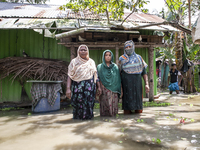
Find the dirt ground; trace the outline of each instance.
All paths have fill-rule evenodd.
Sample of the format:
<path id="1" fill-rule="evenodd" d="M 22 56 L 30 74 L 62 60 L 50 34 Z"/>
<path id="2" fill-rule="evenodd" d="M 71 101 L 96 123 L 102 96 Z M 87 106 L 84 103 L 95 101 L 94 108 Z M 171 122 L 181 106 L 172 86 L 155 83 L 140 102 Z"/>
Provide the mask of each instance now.
<path id="1" fill-rule="evenodd" d="M 59 111 L 47 113 L 39 113 L 35 114 L 31 112 L 31 109 L 4 111 L 0 111 L 0 150 L 75 150 L 73 149 L 94 150 L 110 149 L 117 150 L 131 150 L 135 149 L 146 150 L 165 150 L 169 149 L 186 150 L 200 150 L 200 95 L 188 95 L 182 94 L 178 95 L 174 94 L 170 95 L 167 93 L 162 93 L 160 98 L 155 101 L 159 101 L 171 103 L 171 105 L 162 107 L 158 106 L 150 107 L 145 107 L 142 114 L 123 115 L 123 111 L 119 109 L 119 115 L 112 117 L 99 117 L 99 109 L 94 109 L 94 119 L 86 121 L 76 120 L 72 120 L 72 108 L 63 108 Z M 181 118 L 185 119 L 185 123 L 180 124 Z"/>

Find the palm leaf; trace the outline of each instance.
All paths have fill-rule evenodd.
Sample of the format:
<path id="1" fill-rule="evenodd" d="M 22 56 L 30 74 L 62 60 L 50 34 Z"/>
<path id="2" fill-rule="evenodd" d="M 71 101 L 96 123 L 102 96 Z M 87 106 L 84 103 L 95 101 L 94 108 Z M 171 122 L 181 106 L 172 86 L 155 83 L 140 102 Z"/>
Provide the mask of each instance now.
<path id="1" fill-rule="evenodd" d="M 172 55 L 170 51 L 166 50 L 163 51 L 166 57 L 170 59 L 176 59 L 176 58 L 173 54 Z"/>
<path id="2" fill-rule="evenodd" d="M 200 60 L 200 56 L 199 56 L 195 58 L 197 59 L 195 60 Z"/>
<path id="3" fill-rule="evenodd" d="M 189 54 L 189 49 L 187 45 L 186 44 L 185 40 L 183 38 L 183 60 L 184 62 L 187 57 L 188 52 Z"/>
<path id="4" fill-rule="evenodd" d="M 188 52 L 189 54 L 189 50 L 190 52 L 188 45 L 187 47 L 186 42 L 184 38 L 183 41 L 183 47 L 186 53 L 186 56 Z"/>
<path id="5" fill-rule="evenodd" d="M 190 52 L 189 50 L 190 54 L 193 54 L 199 51 L 200 49 L 199 45 L 197 45 L 195 44 L 192 48 L 191 46 Z"/>

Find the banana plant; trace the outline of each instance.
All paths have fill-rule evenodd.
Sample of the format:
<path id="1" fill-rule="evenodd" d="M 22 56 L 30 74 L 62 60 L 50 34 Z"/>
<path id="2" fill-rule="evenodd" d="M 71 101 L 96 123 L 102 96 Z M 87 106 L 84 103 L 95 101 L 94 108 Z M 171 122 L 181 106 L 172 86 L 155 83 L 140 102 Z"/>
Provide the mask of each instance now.
<path id="1" fill-rule="evenodd" d="M 189 49 L 189 45 L 188 47 L 184 38 L 183 41 L 183 63 L 187 57 L 189 60 L 194 61 L 200 59 L 199 55 L 198 57 L 197 54 L 200 49 L 199 45 L 195 44 L 192 44 L 190 48 Z"/>
<path id="2" fill-rule="evenodd" d="M 168 59 L 169 61 L 169 66 L 171 66 L 172 61 L 175 60 L 176 60 L 174 48 L 176 48 L 172 45 L 174 45 L 174 33 L 167 33 L 169 34 L 164 37 L 166 47 L 157 47 L 156 50 L 157 54 L 157 58 L 158 58 L 163 62 L 160 64 L 164 66 L 164 72 L 162 77 L 160 78 L 162 78 L 161 87 L 166 87 L 166 65 L 165 60 Z"/>
<path id="3" fill-rule="evenodd" d="M 193 44 L 192 44 L 189 42 L 186 43 L 185 39 L 183 39 L 183 63 L 186 59 L 190 59 L 189 60 L 194 62 L 200 59 L 200 57 L 197 55 L 200 49 L 199 45 Z M 192 74 L 189 74 L 189 76 L 192 76 L 192 82 L 191 80 L 189 85 L 186 78 L 186 85 L 187 87 L 185 89 L 187 92 L 192 89 L 193 93 L 194 92 L 197 91 L 198 91 L 199 83 L 199 75 L 198 75 L 199 73 L 198 66 L 194 66 L 193 72 L 193 76 Z M 188 46 L 189 44 L 187 46 L 187 43 L 190 43 L 190 47 Z M 193 90 L 194 88 L 196 90 L 194 91 Z M 188 75 L 187 73 L 186 76 Z"/>
<path id="4" fill-rule="evenodd" d="M 175 55 L 174 46 L 173 47 L 174 43 L 174 33 L 167 33 L 169 34 L 164 37 L 166 47 L 160 47 L 156 48 L 157 52 L 159 52 L 159 55 L 156 55 L 162 60 L 162 64 L 164 63 L 166 59 L 169 59 L 169 63 L 170 61 L 171 63 L 172 59 L 176 59 Z"/>

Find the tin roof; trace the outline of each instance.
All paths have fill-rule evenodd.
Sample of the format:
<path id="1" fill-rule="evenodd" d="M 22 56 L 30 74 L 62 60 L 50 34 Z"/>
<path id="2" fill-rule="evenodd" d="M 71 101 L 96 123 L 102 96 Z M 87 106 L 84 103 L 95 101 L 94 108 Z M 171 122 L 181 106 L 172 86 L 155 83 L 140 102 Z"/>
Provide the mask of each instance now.
<path id="1" fill-rule="evenodd" d="M 64 11 L 63 10 L 59 10 L 60 5 L 56 5 L 36 4 L 30 4 L 12 3 L 0 2 L 0 17 L 5 18 L 27 18 L 54 19 L 64 18 L 73 19 L 85 19 L 98 20 L 102 20 L 106 19 L 106 18 L 105 14 L 101 14 L 99 15 L 92 12 L 87 11 L 83 11 L 76 13 L 75 13 L 71 10 L 68 9 Z M 142 13 L 140 14 L 136 13 L 131 15 L 130 16 L 127 20 L 127 21 L 140 22 L 162 22 L 165 21 L 161 18 L 155 15 L 146 14 Z M 124 17 L 126 17 L 129 13 L 125 12 Z"/>
<path id="2" fill-rule="evenodd" d="M 77 28 L 77 25 L 81 25 L 83 27 L 87 26 L 98 27 L 106 27 L 108 28 L 112 26 L 107 23 L 107 19 L 105 14 L 97 14 L 88 11 L 84 11 L 76 13 L 69 9 L 65 10 L 59 10 L 59 5 L 34 4 L 9 3 L 4 2 L 0 2 L 0 28 L 45 28 L 49 27 L 48 24 L 52 24 L 52 22 L 55 22 L 57 28 L 62 28 L 60 29 L 69 28 Z M 140 13 L 132 13 L 123 25 L 126 27 L 135 27 L 142 26 L 147 24 L 160 23 L 164 22 L 165 20 L 155 15 Z M 150 30 L 167 31 L 178 31 L 177 29 L 169 25 L 155 25 L 139 29 L 143 29 Z M 119 25 L 122 21 L 111 21 Z M 126 12 L 125 11 L 124 18 L 130 13 Z"/>
<path id="3" fill-rule="evenodd" d="M 138 23 L 136 22 L 147 23 L 159 23 L 165 21 L 165 20 L 160 17 L 159 17 L 155 15 L 150 14 L 138 13 L 132 13 L 134 14 L 130 15 L 128 19 L 126 20 L 131 21 Z M 130 14 L 126 12 L 124 15 L 124 18 L 128 15 Z"/>

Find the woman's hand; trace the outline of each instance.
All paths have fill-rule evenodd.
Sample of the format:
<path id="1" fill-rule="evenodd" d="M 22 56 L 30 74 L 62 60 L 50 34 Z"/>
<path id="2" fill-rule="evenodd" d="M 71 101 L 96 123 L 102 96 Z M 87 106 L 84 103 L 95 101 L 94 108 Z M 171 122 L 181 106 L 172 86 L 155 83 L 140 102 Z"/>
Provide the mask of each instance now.
<path id="1" fill-rule="evenodd" d="M 72 80 L 71 79 L 68 75 L 67 84 L 66 90 L 67 88 L 66 93 L 66 97 L 70 99 L 71 99 L 71 88 L 70 90 Z"/>
<path id="2" fill-rule="evenodd" d="M 66 97 L 70 99 L 71 99 L 71 90 L 69 89 L 67 89 L 66 93 Z"/>
<path id="3" fill-rule="evenodd" d="M 100 87 L 98 87 L 97 95 L 100 96 L 102 93 L 102 91 Z"/>
<path id="4" fill-rule="evenodd" d="M 145 85 L 145 89 L 146 93 L 149 93 L 149 85 Z"/>

